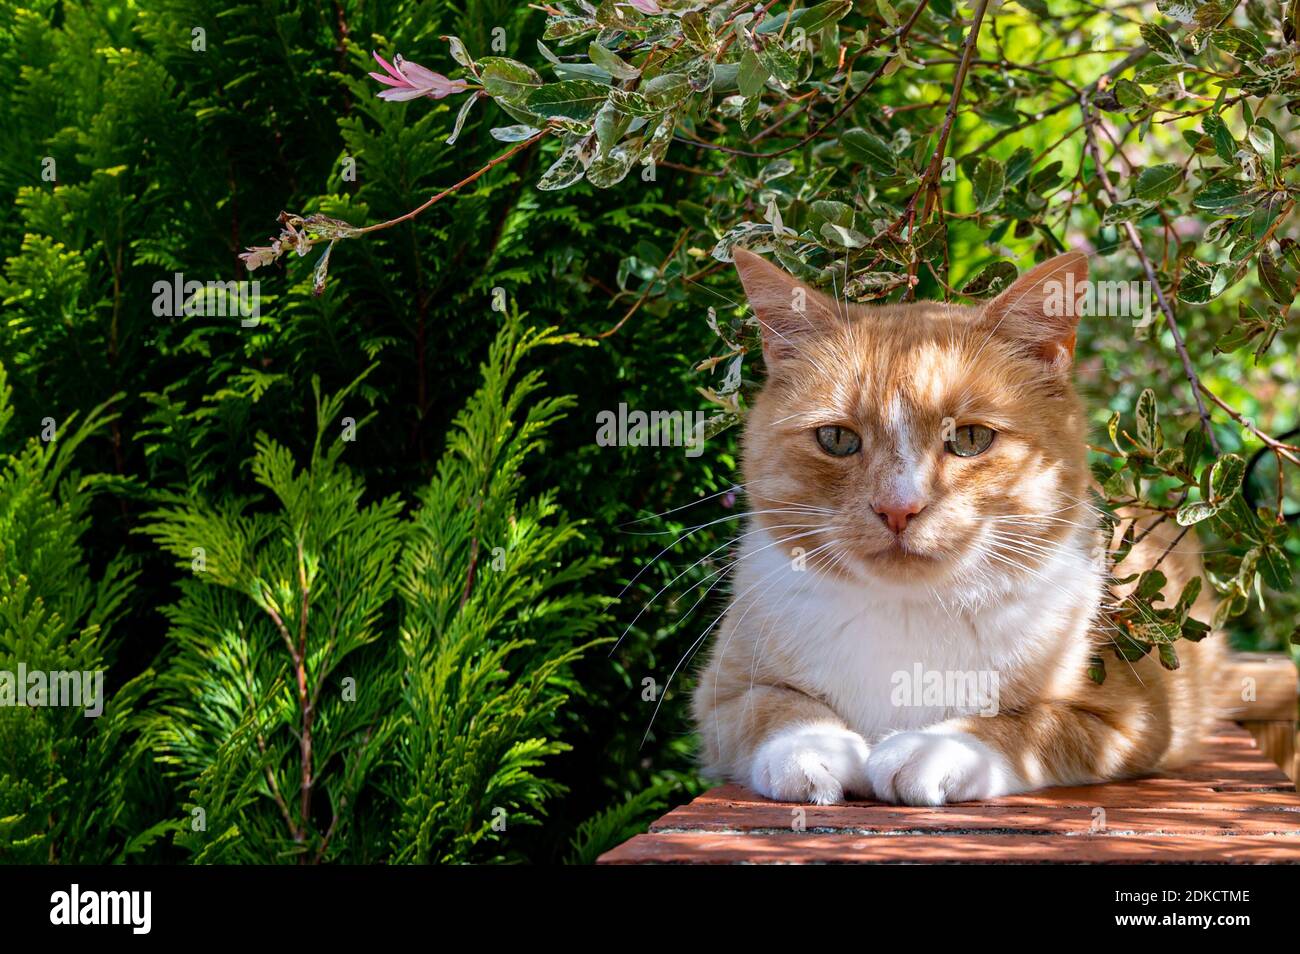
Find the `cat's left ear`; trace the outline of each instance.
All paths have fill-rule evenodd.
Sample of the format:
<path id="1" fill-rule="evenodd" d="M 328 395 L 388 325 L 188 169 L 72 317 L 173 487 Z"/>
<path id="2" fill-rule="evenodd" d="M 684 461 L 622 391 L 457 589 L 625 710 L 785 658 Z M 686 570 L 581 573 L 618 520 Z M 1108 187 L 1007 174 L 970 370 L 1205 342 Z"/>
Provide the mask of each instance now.
<path id="1" fill-rule="evenodd" d="M 760 324 L 764 358 L 769 371 L 776 370 L 782 362 L 798 356 L 807 341 L 835 326 L 839 320 L 839 313 L 833 300 L 756 254 L 737 246 L 733 251 L 733 259 L 748 299 Z"/>
<path id="2" fill-rule="evenodd" d="M 1036 357 L 1056 370 L 1068 370 L 1073 358 L 1079 309 L 1075 306 L 1085 291 L 1088 278 L 1088 259 L 1082 252 L 1072 251 L 1054 257 L 1040 264 L 1016 280 L 1012 285 L 986 306 L 980 320 L 993 333 L 1022 347 L 1026 354 Z"/>

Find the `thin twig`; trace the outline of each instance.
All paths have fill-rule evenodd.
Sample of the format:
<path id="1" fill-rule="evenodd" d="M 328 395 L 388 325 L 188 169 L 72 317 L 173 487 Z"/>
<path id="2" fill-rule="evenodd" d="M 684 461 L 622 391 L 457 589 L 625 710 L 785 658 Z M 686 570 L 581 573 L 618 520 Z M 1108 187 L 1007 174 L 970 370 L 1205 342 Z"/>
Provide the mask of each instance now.
<path id="1" fill-rule="evenodd" d="M 670 251 L 661 264 L 654 279 L 648 282 L 640 296 L 627 312 L 615 325 L 595 337 L 603 339 L 613 335 L 638 311 L 648 298 L 655 285 L 663 276 L 665 270 L 682 245 L 689 234 L 689 230 L 683 230 Z"/>
<path id="2" fill-rule="evenodd" d="M 1123 225 L 1128 240 L 1141 264 L 1161 310 L 1164 315 L 1196 404 L 1202 427 L 1210 444 L 1216 455 L 1221 452 L 1208 411 L 1200 395 L 1201 384 L 1186 347 L 1173 310 L 1164 293 L 1153 265 L 1143 246 L 1140 234 L 1132 221 L 1125 221 Z M 1099 183 L 1112 203 L 1120 202 L 1120 198 L 1106 171 L 1100 147 L 1093 126 L 1095 119 L 1088 101 L 1089 94 L 1086 90 L 1079 98 L 1079 104 L 1082 112 L 1087 149 L 1091 151 Z"/>
<path id="3" fill-rule="evenodd" d="M 418 207 L 396 218 L 358 229 L 356 234 L 360 235 L 389 228 L 415 218 L 434 204 L 476 180 L 495 166 L 507 160 L 525 148 L 535 143 L 548 134 L 549 130 L 543 129 L 531 137 L 518 143 L 504 153 L 496 157 L 471 175 L 433 196 Z"/>

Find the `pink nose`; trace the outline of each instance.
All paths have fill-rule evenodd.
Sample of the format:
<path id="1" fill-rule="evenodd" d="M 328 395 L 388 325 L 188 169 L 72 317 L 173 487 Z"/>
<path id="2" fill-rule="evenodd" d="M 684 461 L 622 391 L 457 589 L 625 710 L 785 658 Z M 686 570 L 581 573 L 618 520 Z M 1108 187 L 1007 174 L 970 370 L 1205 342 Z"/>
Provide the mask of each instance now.
<path id="1" fill-rule="evenodd" d="M 881 504 L 873 504 L 873 508 L 884 523 L 896 534 L 901 534 L 905 529 L 910 518 L 920 513 L 925 507 L 924 502 L 917 501 L 909 502 L 892 502 Z"/>

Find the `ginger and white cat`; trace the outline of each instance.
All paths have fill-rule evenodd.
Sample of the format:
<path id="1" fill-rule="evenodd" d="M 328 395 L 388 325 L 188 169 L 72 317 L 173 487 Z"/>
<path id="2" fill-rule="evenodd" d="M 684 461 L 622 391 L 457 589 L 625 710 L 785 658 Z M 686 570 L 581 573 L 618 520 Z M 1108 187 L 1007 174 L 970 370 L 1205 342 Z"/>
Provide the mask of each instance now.
<path id="1" fill-rule="evenodd" d="M 1087 258 L 1076 251 L 1043 262 L 982 308 L 933 303 L 845 307 L 756 255 L 737 249 L 735 262 L 762 329 L 768 380 L 752 406 L 744 432 L 744 486 L 752 507 L 733 576 L 732 600 L 698 681 L 693 705 L 708 772 L 746 785 L 770 799 L 828 804 L 856 796 L 921 806 L 988 798 L 1044 787 L 1134 776 L 1186 761 L 1214 718 L 1210 698 L 1222 637 L 1179 645 L 1180 669 L 1164 671 L 1153 653 L 1131 665 L 1111 654 L 1101 608 L 1124 592 L 1109 587 L 1108 545 L 1089 497 L 1085 411 L 1070 381 L 1077 319 L 1045 305 L 1070 273 L 1077 289 L 1087 280 Z M 1160 563 L 1174 597 L 1199 567 L 1190 534 Z M 1164 524 L 1151 530 L 1121 566 L 1134 574 L 1162 555 L 1177 532 Z M 995 708 L 950 691 L 981 680 L 996 689 Z M 1089 658 L 1101 649 L 1109 665 L 1103 685 L 1087 677 Z M 907 691 L 918 675 L 950 690 L 937 695 Z M 1207 621 L 1212 608 L 1204 596 L 1192 614 Z"/>

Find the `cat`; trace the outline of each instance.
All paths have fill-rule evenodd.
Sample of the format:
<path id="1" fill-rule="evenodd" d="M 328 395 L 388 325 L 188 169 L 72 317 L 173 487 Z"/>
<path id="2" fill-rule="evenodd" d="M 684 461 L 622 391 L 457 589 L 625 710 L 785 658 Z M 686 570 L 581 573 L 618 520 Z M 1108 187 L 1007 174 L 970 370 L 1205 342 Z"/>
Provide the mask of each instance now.
<path id="1" fill-rule="evenodd" d="M 1048 259 L 980 308 L 936 302 L 852 306 L 822 294 L 751 251 L 735 249 L 734 262 L 760 325 L 767 376 L 744 424 L 742 470 L 750 511 L 733 572 L 732 597 L 691 700 L 707 774 L 740 783 L 770 799 L 828 805 L 856 797 L 913 805 L 938 805 L 1141 775 L 1187 762 L 1216 716 L 1210 700 L 1222 653 L 1220 636 L 1178 644 L 1180 669 L 1165 671 L 1153 652 L 1131 665 L 1112 654 L 1103 609 L 1128 591 L 1110 581 L 1109 546 L 1093 503 L 1086 447 L 1087 415 L 1071 381 L 1077 319 L 1060 306 L 1060 287 L 1086 288 L 1089 260 L 1077 250 Z M 1131 575 L 1159 560 L 1173 599 L 1200 567 L 1192 538 L 1167 522 L 1128 514 L 1143 529 L 1121 568 Z M 1087 675 L 1094 653 L 1109 663 L 1101 685 Z M 1208 622 L 1214 605 L 1204 591 L 1191 615 Z"/>

